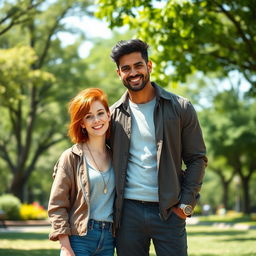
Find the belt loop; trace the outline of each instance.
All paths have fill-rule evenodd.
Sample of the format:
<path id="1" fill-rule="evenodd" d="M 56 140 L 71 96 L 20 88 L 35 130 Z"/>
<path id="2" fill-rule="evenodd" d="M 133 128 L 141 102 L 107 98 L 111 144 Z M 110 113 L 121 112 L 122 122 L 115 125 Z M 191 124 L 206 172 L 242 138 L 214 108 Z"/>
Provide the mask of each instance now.
<path id="1" fill-rule="evenodd" d="M 93 230 L 94 222 L 94 220 L 92 218 L 90 221 L 90 230 Z"/>
<path id="2" fill-rule="evenodd" d="M 112 227 L 113 223 L 111 223 L 113 222 L 109 223 L 109 231 L 111 234 L 112 230 Z"/>

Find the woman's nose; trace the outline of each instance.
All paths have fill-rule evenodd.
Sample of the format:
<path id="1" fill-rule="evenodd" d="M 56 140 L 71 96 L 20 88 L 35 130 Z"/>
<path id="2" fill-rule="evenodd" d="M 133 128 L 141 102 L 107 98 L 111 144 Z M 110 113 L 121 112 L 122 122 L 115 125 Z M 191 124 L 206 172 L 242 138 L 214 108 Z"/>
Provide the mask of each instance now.
<path id="1" fill-rule="evenodd" d="M 98 122 L 100 119 L 101 118 L 97 115 L 95 116 L 94 117 L 94 122 Z"/>

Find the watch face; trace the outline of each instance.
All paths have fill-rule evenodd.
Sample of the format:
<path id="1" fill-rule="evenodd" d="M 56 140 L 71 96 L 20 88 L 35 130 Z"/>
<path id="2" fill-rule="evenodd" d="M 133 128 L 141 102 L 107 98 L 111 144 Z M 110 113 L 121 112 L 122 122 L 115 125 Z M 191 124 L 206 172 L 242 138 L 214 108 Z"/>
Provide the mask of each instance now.
<path id="1" fill-rule="evenodd" d="M 183 210 L 186 215 L 191 215 L 192 213 L 192 206 L 188 205 L 186 205 Z"/>

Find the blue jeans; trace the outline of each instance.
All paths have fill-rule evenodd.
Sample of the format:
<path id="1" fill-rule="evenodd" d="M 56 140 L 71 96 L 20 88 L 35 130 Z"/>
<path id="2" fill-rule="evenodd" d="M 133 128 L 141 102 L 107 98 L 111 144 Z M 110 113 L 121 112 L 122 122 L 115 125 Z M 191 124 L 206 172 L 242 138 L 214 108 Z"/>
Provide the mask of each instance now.
<path id="1" fill-rule="evenodd" d="M 159 212 L 159 205 L 156 203 L 143 203 L 133 200 L 124 200 L 124 202 L 121 226 L 117 233 L 117 256 L 148 256 L 149 254 L 150 243 L 152 238 L 157 256 L 187 256 L 187 245 L 186 230 L 185 228 L 186 224 L 184 219 L 182 219 L 172 212 L 170 216 L 166 221 L 160 219 Z"/>
<path id="2" fill-rule="evenodd" d="M 69 237 L 71 245 L 72 248 L 76 256 L 112 256 L 114 255 L 114 239 L 112 235 L 112 223 L 108 222 L 103 222 L 91 220 L 89 220 L 87 234 L 84 236 L 72 235 Z"/>

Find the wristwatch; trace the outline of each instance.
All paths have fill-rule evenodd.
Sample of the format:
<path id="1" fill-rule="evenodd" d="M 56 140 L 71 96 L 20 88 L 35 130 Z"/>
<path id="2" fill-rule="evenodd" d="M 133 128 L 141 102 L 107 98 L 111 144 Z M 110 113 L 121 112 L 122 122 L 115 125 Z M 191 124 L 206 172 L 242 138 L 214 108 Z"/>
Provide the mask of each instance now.
<path id="1" fill-rule="evenodd" d="M 191 205 L 181 204 L 177 207 L 179 207 L 181 209 L 186 216 L 190 216 L 193 212 L 193 209 Z"/>

